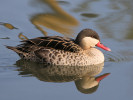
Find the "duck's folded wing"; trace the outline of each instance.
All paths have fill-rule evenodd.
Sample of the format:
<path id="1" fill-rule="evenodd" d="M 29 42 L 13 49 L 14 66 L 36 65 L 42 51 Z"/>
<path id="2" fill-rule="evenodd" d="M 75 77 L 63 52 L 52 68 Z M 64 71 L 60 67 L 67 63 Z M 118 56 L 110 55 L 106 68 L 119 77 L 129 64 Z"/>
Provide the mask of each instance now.
<path id="1" fill-rule="evenodd" d="M 76 52 L 80 51 L 81 48 L 76 44 L 75 43 L 73 39 L 67 38 L 63 37 L 65 38 L 58 36 L 52 36 L 48 37 L 40 37 L 32 39 L 21 41 L 24 42 L 24 46 L 33 46 L 34 44 L 34 46 L 50 48 L 60 50 L 68 51 L 72 52 Z"/>

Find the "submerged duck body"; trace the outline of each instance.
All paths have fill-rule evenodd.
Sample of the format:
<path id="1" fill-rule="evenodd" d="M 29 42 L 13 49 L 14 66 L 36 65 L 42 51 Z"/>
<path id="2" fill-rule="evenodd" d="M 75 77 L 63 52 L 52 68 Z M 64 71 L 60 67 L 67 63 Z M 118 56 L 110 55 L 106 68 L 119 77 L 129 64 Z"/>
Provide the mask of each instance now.
<path id="1" fill-rule="evenodd" d="M 78 35 L 75 40 L 73 39 L 57 36 L 37 37 L 39 38 L 30 39 L 22 41 L 24 43 L 14 47 L 8 46 L 6 47 L 16 52 L 21 58 L 32 61 L 46 64 L 47 65 L 61 65 L 78 66 L 82 66 L 99 64 L 103 62 L 104 62 L 104 56 L 102 52 L 94 47 L 97 46 L 102 48 L 105 50 L 110 51 L 110 49 L 101 44 L 100 41 L 98 34 L 94 31 L 90 29 L 83 29 Z"/>

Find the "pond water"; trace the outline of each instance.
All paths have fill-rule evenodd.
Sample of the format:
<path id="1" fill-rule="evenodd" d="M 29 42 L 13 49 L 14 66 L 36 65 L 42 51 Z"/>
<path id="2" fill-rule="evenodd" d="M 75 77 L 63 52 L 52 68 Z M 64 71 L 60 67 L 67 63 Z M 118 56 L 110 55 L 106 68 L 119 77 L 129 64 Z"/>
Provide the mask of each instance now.
<path id="1" fill-rule="evenodd" d="M 55 0 L 0 0 L 0 63 L 0 100 L 49 100 L 54 100 L 52 99 L 61 100 L 66 100 L 70 99 L 77 100 L 115 100 L 133 100 L 133 51 L 133 2 L 132 0 Z M 15 46 L 20 43 L 21 39 L 29 38 L 33 38 L 43 36 L 51 36 L 55 35 L 64 36 L 75 38 L 78 32 L 85 28 L 89 28 L 93 29 L 98 32 L 101 38 L 102 43 L 106 45 L 111 48 L 112 52 L 107 52 L 100 49 L 104 54 L 105 58 L 104 67 L 101 73 L 97 76 L 102 75 L 105 73 L 112 73 L 99 83 L 95 90 L 86 94 L 81 92 L 76 86 L 76 82 L 70 80 L 74 77 L 65 77 L 65 81 L 61 81 L 61 77 L 56 76 L 57 80 L 53 77 L 46 77 L 46 74 L 42 73 L 44 71 L 50 72 L 49 69 L 37 68 L 33 66 L 34 64 L 28 64 L 24 62 L 17 61 L 20 59 L 17 54 L 10 50 L 5 47 L 5 45 Z M 33 67 L 28 67 L 32 65 Z M 75 70 L 74 68 L 70 70 Z"/>

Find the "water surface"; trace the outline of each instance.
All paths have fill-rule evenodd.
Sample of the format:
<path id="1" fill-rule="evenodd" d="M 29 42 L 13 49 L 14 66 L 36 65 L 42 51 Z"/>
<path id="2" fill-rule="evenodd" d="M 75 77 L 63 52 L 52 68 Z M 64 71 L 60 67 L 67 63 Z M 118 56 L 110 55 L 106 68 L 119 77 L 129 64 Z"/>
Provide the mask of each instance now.
<path id="1" fill-rule="evenodd" d="M 57 0 L 57 3 L 53 0 L 1 0 L 0 3 L 0 66 L 0 100 L 38 100 L 42 100 L 46 99 L 50 100 L 54 99 L 63 100 L 73 99 L 78 100 L 84 99 L 85 100 L 126 100 L 124 99 L 133 100 L 133 71 L 133 45 L 133 14 L 132 10 L 133 0 L 70 0 Z M 111 48 L 112 52 L 101 51 L 105 54 L 105 62 L 103 71 L 99 75 L 106 73 L 111 73 L 108 77 L 101 82 L 98 87 L 93 93 L 89 94 L 85 94 L 78 91 L 75 85 L 74 81 L 57 83 L 59 82 L 50 82 L 44 81 L 38 78 L 38 72 L 34 70 L 34 74 L 29 70 L 22 70 L 19 65 L 16 64 L 20 58 L 13 52 L 7 49 L 4 45 L 8 45 L 15 46 L 20 43 L 21 39 L 26 37 L 31 38 L 48 35 L 49 36 L 57 35 L 62 36 L 66 36 L 74 38 L 80 30 L 85 28 L 89 28 L 93 29 L 98 32 L 101 38 L 102 43 L 106 45 Z M 21 32 L 24 37 L 19 37 Z"/>

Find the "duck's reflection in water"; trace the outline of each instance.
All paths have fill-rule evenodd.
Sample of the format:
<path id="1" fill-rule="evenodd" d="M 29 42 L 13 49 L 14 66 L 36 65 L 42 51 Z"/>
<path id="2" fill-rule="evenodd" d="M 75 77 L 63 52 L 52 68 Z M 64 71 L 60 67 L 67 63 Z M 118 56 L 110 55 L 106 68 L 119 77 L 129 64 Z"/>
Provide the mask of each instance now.
<path id="1" fill-rule="evenodd" d="M 19 67 L 18 71 L 20 71 L 20 75 L 26 75 L 31 76 L 31 75 L 36 77 L 37 78 L 42 81 L 51 82 L 67 82 L 74 81 L 78 90 L 83 93 L 92 93 L 96 91 L 99 85 L 100 80 L 101 80 L 105 77 L 109 75 L 109 73 L 107 73 L 103 75 L 99 76 L 95 78 L 95 76 L 99 74 L 102 70 L 104 65 L 104 63 L 96 65 L 90 66 L 45 66 L 42 64 L 37 63 L 33 62 L 25 61 L 21 59 L 22 60 L 17 61 L 16 64 Z"/>
<path id="2" fill-rule="evenodd" d="M 97 77 L 87 75 L 82 77 L 82 78 L 75 81 L 76 86 L 79 91 L 83 93 L 88 94 L 92 93 L 96 91 L 99 85 L 99 82 L 104 78 L 110 74 L 111 73 L 106 73 L 102 75 Z"/>

